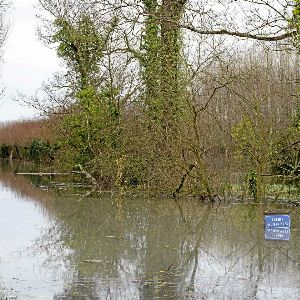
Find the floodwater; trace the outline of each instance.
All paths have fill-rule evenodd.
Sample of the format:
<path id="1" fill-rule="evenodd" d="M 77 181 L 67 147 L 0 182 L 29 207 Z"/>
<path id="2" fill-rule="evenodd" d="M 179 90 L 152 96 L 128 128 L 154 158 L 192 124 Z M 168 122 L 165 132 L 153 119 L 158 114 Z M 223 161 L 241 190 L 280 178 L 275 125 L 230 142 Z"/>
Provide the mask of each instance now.
<path id="1" fill-rule="evenodd" d="M 47 190 L 36 187 L 41 184 L 41 179 L 15 175 L 21 166 L 14 166 L 2 162 L 0 170 L 0 299 L 300 299 L 300 235 L 299 208 L 270 204 L 259 205 L 247 204 L 236 204 L 206 205 L 194 200 L 178 201 L 162 199 L 158 200 L 135 198 L 126 199 L 109 195 L 97 199 L 83 198 L 74 192 L 56 191 Z M 291 211 L 292 230 L 289 241 L 267 241 L 264 236 L 263 211 L 276 209 Z"/>

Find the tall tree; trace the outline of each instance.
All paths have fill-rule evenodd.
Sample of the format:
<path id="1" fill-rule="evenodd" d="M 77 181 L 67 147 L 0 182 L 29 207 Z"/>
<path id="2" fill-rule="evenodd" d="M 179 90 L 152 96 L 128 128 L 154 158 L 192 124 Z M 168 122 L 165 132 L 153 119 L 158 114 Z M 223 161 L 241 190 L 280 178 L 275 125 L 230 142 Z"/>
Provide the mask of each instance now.
<path id="1" fill-rule="evenodd" d="M 67 69 L 67 76 L 72 82 L 73 103 L 69 108 L 68 114 L 64 117 L 63 126 L 64 137 L 63 138 L 63 143 L 75 150 L 72 155 L 75 155 L 74 162 L 83 164 L 89 162 L 96 157 L 102 145 L 109 141 L 110 145 L 116 144 L 117 134 L 110 135 L 110 131 L 118 132 L 117 128 L 119 120 L 119 109 L 113 100 L 115 95 L 112 95 L 113 91 L 105 85 L 101 77 L 100 65 L 106 54 L 107 45 L 113 31 L 117 23 L 117 19 L 112 19 L 110 23 L 107 27 L 99 27 L 93 18 L 93 16 L 88 10 L 82 11 L 81 10 L 74 15 L 74 11 L 69 11 L 55 14 L 55 18 L 51 26 L 50 34 L 47 38 L 49 43 L 56 46 L 58 56 L 63 60 Z M 65 7 L 63 3 L 61 9 Z M 52 9 L 56 6 L 50 6 Z"/>

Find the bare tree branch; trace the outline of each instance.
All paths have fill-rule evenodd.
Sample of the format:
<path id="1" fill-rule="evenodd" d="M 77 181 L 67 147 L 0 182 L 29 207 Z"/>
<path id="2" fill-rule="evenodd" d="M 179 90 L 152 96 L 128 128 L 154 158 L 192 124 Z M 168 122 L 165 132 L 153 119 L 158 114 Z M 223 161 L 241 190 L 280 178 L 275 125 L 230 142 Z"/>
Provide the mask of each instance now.
<path id="1" fill-rule="evenodd" d="M 274 35 L 270 36 L 264 35 L 253 34 L 245 32 L 230 31 L 225 29 L 217 30 L 205 30 L 197 29 L 196 27 L 189 25 L 182 24 L 181 27 L 182 28 L 186 29 L 199 34 L 206 35 L 227 35 L 232 36 L 257 40 L 264 41 L 279 41 L 287 39 L 292 37 L 295 33 L 296 32 L 288 32 L 278 35 Z"/>

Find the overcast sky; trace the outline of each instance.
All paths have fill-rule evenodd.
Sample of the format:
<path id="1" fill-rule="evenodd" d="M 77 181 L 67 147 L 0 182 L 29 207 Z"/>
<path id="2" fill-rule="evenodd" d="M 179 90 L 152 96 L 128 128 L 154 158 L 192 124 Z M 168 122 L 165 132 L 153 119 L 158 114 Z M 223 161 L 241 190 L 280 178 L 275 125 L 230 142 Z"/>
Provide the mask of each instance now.
<path id="1" fill-rule="evenodd" d="M 19 91 L 29 96 L 34 94 L 35 90 L 39 88 L 42 81 L 50 77 L 52 73 L 59 69 L 59 63 L 54 50 L 49 49 L 42 44 L 38 39 L 36 32 L 37 28 L 37 22 L 35 5 L 37 4 L 37 0 L 13 0 L 13 8 L 10 14 L 11 26 L 9 37 L 5 47 L 4 61 L 1 68 L 1 75 L 2 81 L 5 87 L 5 95 L 0 100 L 0 121 L 21 119 L 28 118 L 32 118 L 36 113 L 31 109 L 27 107 L 23 107 L 13 100 L 17 93 Z"/>

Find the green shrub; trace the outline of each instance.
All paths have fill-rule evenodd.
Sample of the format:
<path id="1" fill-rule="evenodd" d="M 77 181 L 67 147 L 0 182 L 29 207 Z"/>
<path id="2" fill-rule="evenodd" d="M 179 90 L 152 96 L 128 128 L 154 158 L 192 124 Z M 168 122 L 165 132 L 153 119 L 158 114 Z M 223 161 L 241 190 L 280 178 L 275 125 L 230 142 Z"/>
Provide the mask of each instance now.
<path id="1" fill-rule="evenodd" d="M 7 144 L 3 144 L 2 146 L 1 144 L 0 153 L 1 158 L 9 158 L 10 152 L 12 147 L 11 146 Z"/>
<path id="2" fill-rule="evenodd" d="M 34 139 L 31 143 L 27 151 L 26 150 L 28 159 L 36 163 L 40 163 L 44 162 L 45 163 L 49 163 L 54 160 L 54 156 L 56 151 L 57 151 L 57 145 L 51 145 L 48 140 L 47 142 L 46 142 L 39 139 Z"/>

